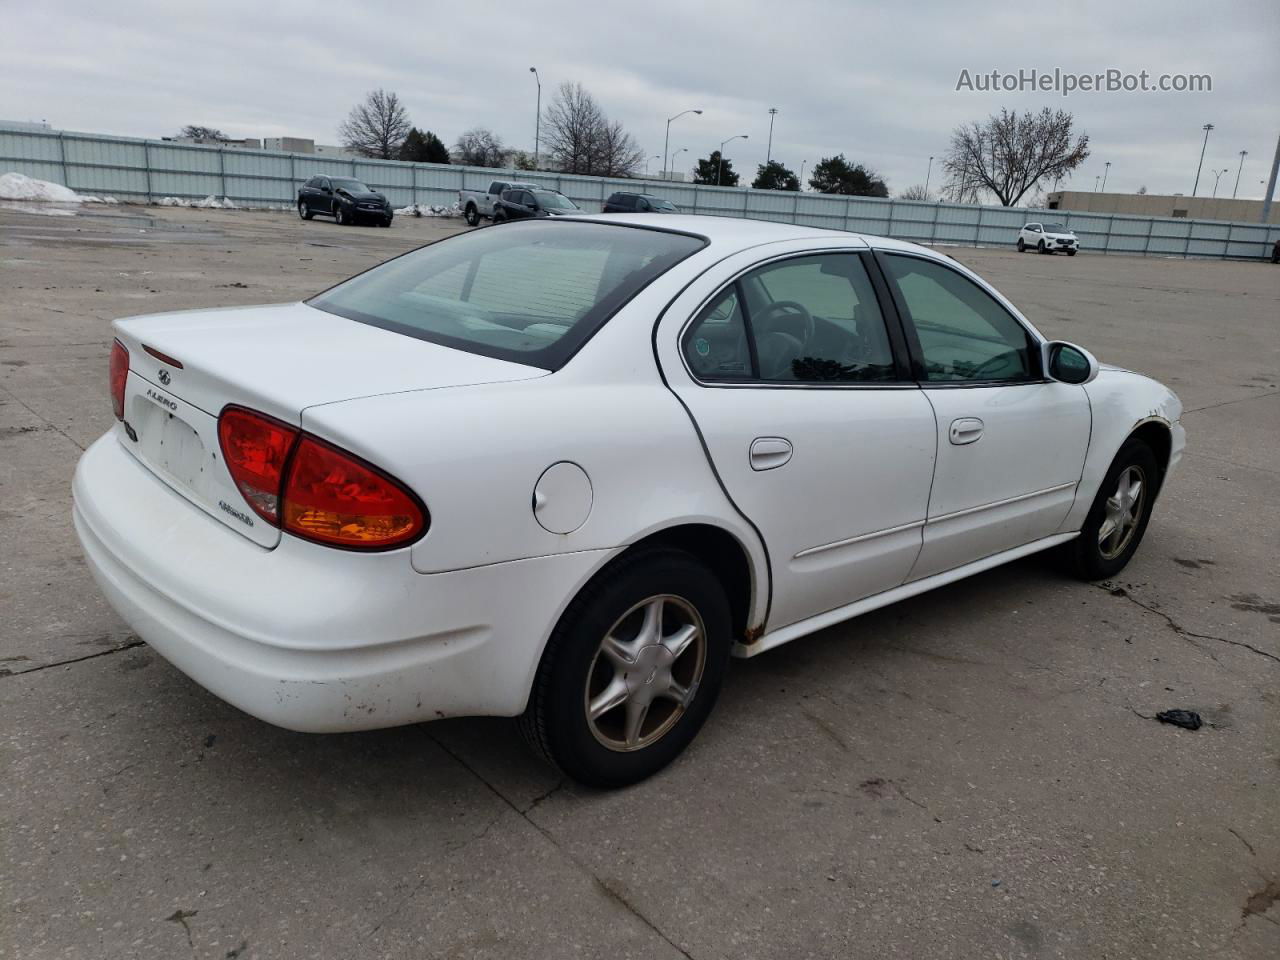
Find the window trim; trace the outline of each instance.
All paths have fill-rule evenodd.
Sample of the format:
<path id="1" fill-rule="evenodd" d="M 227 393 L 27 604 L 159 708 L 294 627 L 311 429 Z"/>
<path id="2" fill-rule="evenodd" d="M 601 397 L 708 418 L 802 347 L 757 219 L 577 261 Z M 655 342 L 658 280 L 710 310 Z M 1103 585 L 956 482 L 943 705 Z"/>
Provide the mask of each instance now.
<path id="1" fill-rule="evenodd" d="M 1018 386 L 1051 382 L 1044 369 L 1042 347 L 1046 340 L 1031 325 L 1006 306 L 998 292 L 983 281 L 957 269 L 940 258 L 920 254 L 913 251 L 873 248 L 872 255 L 886 285 L 906 338 L 912 373 L 916 383 L 923 389 L 962 389 Z M 921 260 L 950 271 L 965 280 L 975 285 L 1015 322 L 1028 338 L 1028 352 L 1032 368 L 1028 378 L 1019 380 L 987 380 L 935 381 L 925 378 L 923 352 L 911 314 L 883 261 L 890 256 Z"/>
<path id="2" fill-rule="evenodd" d="M 812 390 L 919 389 L 909 357 L 909 350 L 895 305 L 889 298 L 889 290 L 870 249 L 857 247 L 839 246 L 787 252 L 757 261 L 745 267 L 720 284 L 697 304 L 676 334 L 675 347 L 685 372 L 695 385 L 706 388 Z M 741 282 L 744 277 L 760 268 L 788 260 L 835 254 L 858 257 L 867 273 L 884 323 L 894 367 L 894 380 L 867 382 L 818 381 L 803 382 L 770 381 L 759 378 L 755 344 L 750 324 L 750 316 Z M 684 348 L 686 336 L 707 307 L 732 287 L 738 299 L 752 363 L 752 372 L 747 378 L 708 378 L 698 375 L 691 369 Z"/>

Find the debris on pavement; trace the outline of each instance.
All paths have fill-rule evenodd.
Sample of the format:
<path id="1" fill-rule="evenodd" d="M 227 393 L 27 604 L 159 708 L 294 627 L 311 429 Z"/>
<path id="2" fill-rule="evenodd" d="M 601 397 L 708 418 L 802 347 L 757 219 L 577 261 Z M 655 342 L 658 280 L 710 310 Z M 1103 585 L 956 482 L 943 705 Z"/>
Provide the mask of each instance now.
<path id="1" fill-rule="evenodd" d="M 1192 731 L 1197 730 L 1202 726 L 1202 717 L 1194 711 L 1179 709 L 1173 709 L 1157 713 L 1155 719 L 1161 722 L 1181 727 Z"/>

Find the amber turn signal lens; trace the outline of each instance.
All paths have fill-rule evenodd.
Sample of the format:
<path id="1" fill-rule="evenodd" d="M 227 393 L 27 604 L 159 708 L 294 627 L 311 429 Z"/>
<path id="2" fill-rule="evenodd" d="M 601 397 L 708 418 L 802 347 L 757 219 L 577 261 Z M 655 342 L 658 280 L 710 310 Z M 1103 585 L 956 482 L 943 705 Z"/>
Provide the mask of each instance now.
<path id="1" fill-rule="evenodd" d="M 415 497 L 396 481 L 370 465 L 339 449 L 309 436 L 303 436 L 291 460 L 284 492 L 283 527 L 296 535 L 327 544 L 359 548 L 389 548 L 415 539 L 424 531 L 427 521 L 426 512 Z"/>

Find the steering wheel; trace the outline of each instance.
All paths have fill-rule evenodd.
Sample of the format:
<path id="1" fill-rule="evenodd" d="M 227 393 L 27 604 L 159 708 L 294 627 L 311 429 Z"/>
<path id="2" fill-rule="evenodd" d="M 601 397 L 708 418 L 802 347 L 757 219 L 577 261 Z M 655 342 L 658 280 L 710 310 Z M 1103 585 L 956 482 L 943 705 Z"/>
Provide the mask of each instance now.
<path id="1" fill-rule="evenodd" d="M 780 300 L 772 303 L 761 311 L 759 315 L 750 317 L 757 336 L 775 332 L 787 334 L 797 339 L 802 347 L 808 344 L 812 337 L 815 329 L 815 322 L 809 311 L 799 302 L 788 300 Z"/>

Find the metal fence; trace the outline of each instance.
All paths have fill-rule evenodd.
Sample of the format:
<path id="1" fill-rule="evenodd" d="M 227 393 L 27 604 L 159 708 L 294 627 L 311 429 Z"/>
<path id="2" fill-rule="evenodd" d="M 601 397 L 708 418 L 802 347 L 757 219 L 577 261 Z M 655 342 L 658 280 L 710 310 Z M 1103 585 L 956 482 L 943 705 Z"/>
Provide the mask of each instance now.
<path id="1" fill-rule="evenodd" d="M 1280 225 L 1013 208 L 719 187 L 673 182 L 600 178 L 563 174 L 360 159 L 325 158 L 312 155 L 217 147 L 69 132 L 0 128 L 0 173 L 10 170 L 65 185 L 78 192 L 151 203 L 170 196 L 184 201 L 223 197 L 245 207 L 292 205 L 298 184 L 316 174 L 354 177 L 385 193 L 394 205 L 452 206 L 460 189 L 484 190 L 495 176 L 535 183 L 559 190 L 592 212 L 615 190 L 656 192 L 691 213 L 771 220 L 892 237 L 927 244 L 998 246 L 1013 244 L 1018 228 L 1029 219 L 1061 222 L 1077 234 L 1085 251 L 1171 257 L 1266 258 L 1280 235 Z"/>

